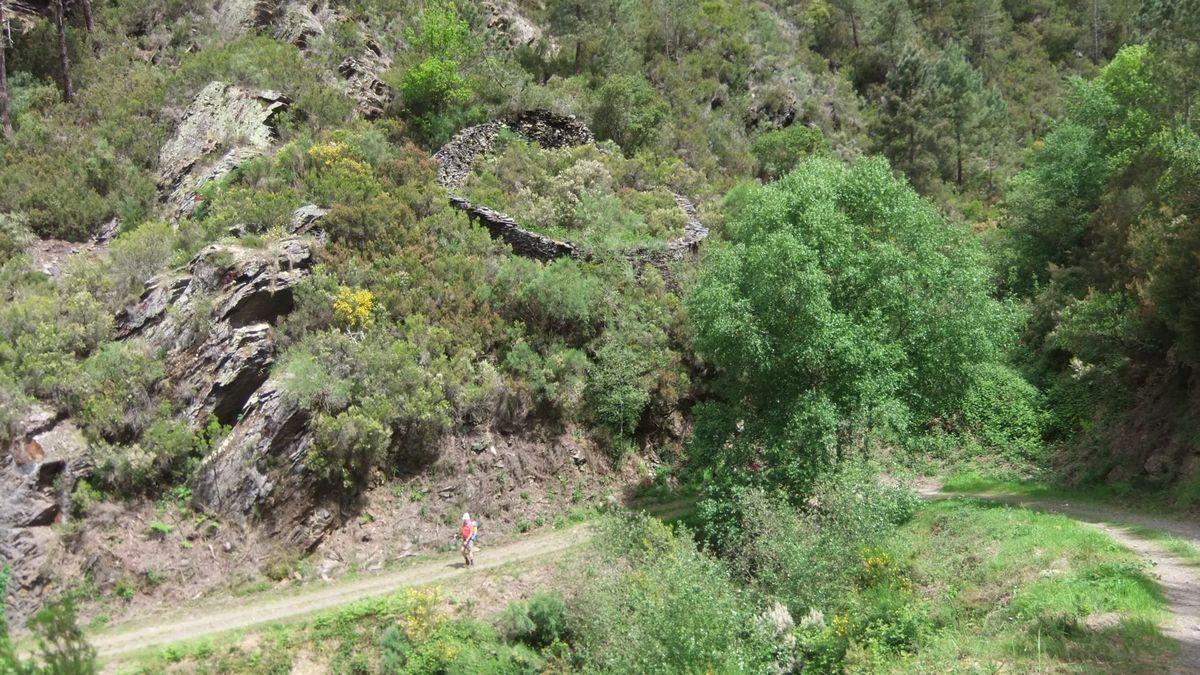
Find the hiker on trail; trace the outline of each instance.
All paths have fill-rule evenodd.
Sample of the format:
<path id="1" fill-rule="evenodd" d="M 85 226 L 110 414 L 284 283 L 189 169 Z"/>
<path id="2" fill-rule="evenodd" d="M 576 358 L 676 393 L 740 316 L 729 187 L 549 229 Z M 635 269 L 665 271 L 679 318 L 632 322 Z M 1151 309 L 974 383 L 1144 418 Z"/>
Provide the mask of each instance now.
<path id="1" fill-rule="evenodd" d="M 462 542 L 461 551 L 467 566 L 474 566 L 474 551 L 478 537 L 478 525 L 477 521 L 472 520 L 469 513 L 464 513 L 462 517 L 462 524 L 459 536 Z"/>

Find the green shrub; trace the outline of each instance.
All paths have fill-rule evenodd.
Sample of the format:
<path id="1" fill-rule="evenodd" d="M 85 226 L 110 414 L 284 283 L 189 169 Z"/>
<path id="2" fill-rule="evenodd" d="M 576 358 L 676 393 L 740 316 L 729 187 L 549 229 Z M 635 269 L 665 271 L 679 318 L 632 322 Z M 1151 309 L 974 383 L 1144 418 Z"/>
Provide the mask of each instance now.
<path id="1" fill-rule="evenodd" d="M 669 114 L 668 104 L 643 76 L 621 74 L 608 77 L 597 93 L 598 103 L 592 117 L 592 127 L 598 138 L 615 142 L 629 155 L 655 141 Z"/>
<path id="2" fill-rule="evenodd" d="M 320 415 L 315 421 L 313 446 L 305 460 L 305 466 L 326 481 L 348 487 L 362 484 L 372 469 L 383 464 L 391 439 L 391 431 L 378 421 L 366 415 L 358 407 L 352 406 L 345 411 L 332 415 Z"/>
<path id="3" fill-rule="evenodd" d="M 174 258 L 175 252 L 174 247 L 175 239 L 173 227 L 165 222 L 149 222 L 123 233 L 113 241 L 108 250 L 106 273 L 112 283 L 114 304 L 122 305 L 140 295 L 146 282 L 156 274 L 167 268 Z"/>
<path id="4" fill-rule="evenodd" d="M 86 380 L 80 384 L 80 403 L 78 415 L 85 430 L 97 437 L 109 440 L 129 440 L 136 437 L 164 413 L 158 403 L 158 388 L 164 377 L 163 365 L 160 359 L 128 343 L 107 343 L 82 363 Z"/>
<path id="5" fill-rule="evenodd" d="M 121 495 L 161 494 L 173 485 L 190 478 L 201 458 L 224 431 L 215 420 L 200 432 L 193 431 L 186 423 L 167 418 L 163 412 L 164 417 L 151 422 L 144 432 L 129 444 L 114 444 L 98 441 L 93 444 L 96 479 L 106 487 Z"/>
<path id="6" fill-rule="evenodd" d="M 770 596 L 786 604 L 794 616 L 805 616 L 810 610 L 830 611 L 859 584 L 863 550 L 880 545 L 913 514 L 920 500 L 908 489 L 883 485 L 868 466 L 850 466 L 819 481 L 804 511 L 789 506 L 782 497 L 751 489 L 735 489 L 728 493 L 711 493 L 699 504 L 698 515 L 705 538 L 726 560 L 736 577 L 754 585 Z"/>
<path id="7" fill-rule="evenodd" d="M 73 602 L 69 598 L 48 604 L 29 621 L 29 628 L 37 643 L 36 653 L 31 656 L 20 656 L 9 635 L 6 617 L 5 602 L 0 602 L 0 672 L 17 674 L 28 673 L 59 673 L 73 675 L 89 675 L 99 672 L 95 649 L 91 646 L 78 626 Z M 6 566 L 0 569 L 0 598 L 7 598 L 7 589 L 10 571 Z"/>
<path id="8" fill-rule="evenodd" d="M 510 603 L 500 618 L 500 624 L 508 640 L 515 640 L 536 648 L 546 647 L 565 638 L 567 623 L 567 607 L 561 596 L 556 593 L 545 592 L 534 595 L 529 600 Z"/>
<path id="9" fill-rule="evenodd" d="M 968 390 L 963 403 L 963 418 L 969 430 L 990 447 L 1012 458 L 1027 461 L 1041 458 L 1045 452 L 1042 440 L 1045 423 L 1044 401 L 1040 392 L 1017 373 L 1000 364 L 984 364 L 977 369 L 974 381 Z"/>
<path id="10" fill-rule="evenodd" d="M 806 157 L 827 152 L 828 148 L 825 140 L 820 130 L 801 124 L 795 124 L 782 129 L 763 132 L 756 137 L 750 146 L 750 151 L 758 162 L 760 179 L 771 180 L 778 178 L 788 172 Z"/>
<path id="11" fill-rule="evenodd" d="M 751 598 L 731 581 L 720 564 L 699 551 L 687 533 L 674 533 L 661 523 L 643 515 L 609 519 L 602 526 L 592 572 L 580 595 L 570 606 L 569 621 L 576 656 L 598 672 L 676 673 L 681 672 L 761 672 L 768 671 L 774 650 L 770 633 L 758 618 Z"/>
<path id="12" fill-rule="evenodd" d="M 619 435 L 632 436 L 635 431 L 650 400 L 650 392 L 643 381 L 645 374 L 653 370 L 644 355 L 620 336 L 606 336 L 596 354 L 596 362 L 589 372 L 586 395 L 593 415 L 600 424 Z"/>
<path id="13" fill-rule="evenodd" d="M 27 219 L 23 214 L 17 213 L 0 214 L 0 264 L 4 263 L 16 256 L 22 254 L 27 246 L 33 241 L 34 237 L 27 224 Z"/>

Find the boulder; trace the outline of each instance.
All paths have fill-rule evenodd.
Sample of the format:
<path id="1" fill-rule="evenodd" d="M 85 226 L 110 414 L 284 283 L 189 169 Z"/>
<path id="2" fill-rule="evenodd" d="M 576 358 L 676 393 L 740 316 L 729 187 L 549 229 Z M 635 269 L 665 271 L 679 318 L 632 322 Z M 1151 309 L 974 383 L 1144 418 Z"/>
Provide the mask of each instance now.
<path id="1" fill-rule="evenodd" d="M 168 214 L 173 217 L 190 215 L 195 209 L 198 190 L 207 182 L 221 178 L 247 160 L 263 154 L 276 139 L 274 124 L 278 115 L 289 107 L 291 101 L 276 91 L 248 89 L 221 82 L 212 82 L 197 95 L 185 113 L 173 136 L 160 150 L 158 185 L 168 205 Z"/>
<path id="2" fill-rule="evenodd" d="M 278 13 L 273 32 L 275 38 L 292 44 L 302 49 L 306 49 L 312 39 L 325 35 L 325 26 L 338 18 L 336 12 L 329 7 L 327 2 L 288 2 Z"/>
<path id="3" fill-rule="evenodd" d="M 195 427 L 203 427 L 211 414 L 224 424 L 233 423 L 252 394 L 267 378 L 275 354 L 271 322 L 293 309 L 292 289 L 309 274 L 314 261 L 314 241 L 306 237 L 288 237 L 262 251 L 229 244 L 213 244 L 199 253 L 184 270 L 151 279 L 139 301 L 117 316 L 117 339 L 138 340 L 164 356 L 167 374 L 175 399 L 185 402 L 185 418 Z"/>

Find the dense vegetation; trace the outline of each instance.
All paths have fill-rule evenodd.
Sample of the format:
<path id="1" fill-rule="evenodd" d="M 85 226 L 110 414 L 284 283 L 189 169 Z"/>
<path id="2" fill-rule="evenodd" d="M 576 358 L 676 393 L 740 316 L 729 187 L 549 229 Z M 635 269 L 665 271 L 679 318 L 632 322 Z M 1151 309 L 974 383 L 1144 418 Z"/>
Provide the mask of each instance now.
<path id="1" fill-rule="evenodd" d="M 507 609 L 499 626 L 439 618 L 435 598 L 413 597 L 313 622 L 303 635 L 336 642 L 339 668 L 404 672 L 556 670 L 760 672 L 776 663 L 822 672 L 850 667 L 936 670 L 952 658 L 1009 658 L 1029 666 L 1030 630 L 1064 663 L 1122 659 L 1078 623 L 1093 613 L 1122 612 L 1119 636 L 1162 650 L 1150 625 L 1158 600 L 1135 565 L 1080 531 L 1058 541 L 1020 540 L 987 571 L 953 539 L 967 531 L 1000 540 L 1027 525 L 964 503 L 932 508 L 913 520 L 912 495 L 880 484 L 869 468 L 941 470 L 964 462 L 1015 476 L 1059 466 L 1070 479 L 1159 485 L 1196 479 L 1200 349 L 1200 119 L 1200 7 L 1191 0 L 1080 2 L 1069 0 L 804 0 L 569 0 L 513 3 L 542 35 L 514 46 L 476 2 L 349 0 L 331 3 L 341 15 L 302 45 L 264 33 L 224 37 L 206 0 L 94 0 L 56 21 L 15 22 L 1 68 L 0 113 L 12 122 L 0 146 L 0 446 L 7 446 L 34 402 L 79 422 L 96 463 L 75 504 L 155 498 L 186 487 L 227 426 L 188 423 L 166 385 L 160 354 L 116 338 L 114 318 L 154 275 L 180 266 L 213 242 L 262 251 L 277 243 L 297 206 L 325 206 L 328 243 L 276 329 L 279 352 L 271 368 L 287 399 L 310 418 L 314 442 L 303 465 L 325 491 L 350 497 L 374 483 L 420 472 L 447 437 L 472 429 L 565 429 L 606 450 L 617 466 L 647 448 L 682 414 L 690 438 L 671 469 L 704 490 L 689 529 L 640 520 L 613 523 L 570 596 L 538 596 Z M 283 91 L 292 101 L 271 151 L 206 186 L 194 214 L 167 220 L 160 205 L 158 151 L 197 92 L 212 80 Z M 503 133 L 494 154 L 476 163 L 463 193 L 538 232 L 582 243 L 595 255 L 546 263 L 519 257 L 448 205 L 430 154 L 462 127 L 533 107 L 579 116 L 600 142 L 554 151 Z M 1019 558 L 1031 549 L 1071 555 L 1071 577 L 1022 585 L 1018 626 L 963 599 L 1027 568 Z M 660 246 L 684 224 L 672 191 L 695 199 L 712 234 L 695 265 L 639 266 L 616 252 Z M 374 120 L 357 114 L 337 67 L 370 47 L 391 58 L 380 79 L 396 94 Z M 82 242 L 116 217 L 120 233 L 102 256 L 76 258 L 66 275 L 51 279 L 32 267 L 28 250 L 37 239 Z M 954 562 L 929 560 L 911 538 L 940 540 Z M 298 636 L 280 638 L 278 662 L 229 663 L 229 667 L 280 667 Z M 978 626 L 997 643 L 957 646 L 965 625 Z M 385 619 L 346 642 L 345 625 L 368 616 Z M 778 607 L 796 624 L 777 630 L 766 618 Z M 947 591 L 956 568 L 974 576 Z M 913 585 L 938 590 L 941 609 Z"/>

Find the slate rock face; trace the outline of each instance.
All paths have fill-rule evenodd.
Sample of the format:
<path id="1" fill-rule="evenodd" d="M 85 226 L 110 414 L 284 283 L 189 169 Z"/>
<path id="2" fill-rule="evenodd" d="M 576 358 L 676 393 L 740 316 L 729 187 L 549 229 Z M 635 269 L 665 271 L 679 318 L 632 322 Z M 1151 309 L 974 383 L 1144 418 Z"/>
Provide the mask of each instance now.
<path id="1" fill-rule="evenodd" d="M 296 550 L 311 551 L 341 520 L 341 509 L 335 498 L 325 495 L 303 464 L 314 442 L 308 415 L 288 400 L 279 381 L 271 380 L 262 386 L 246 404 L 241 420 L 215 451 L 206 458 L 193 482 L 194 503 L 196 507 L 216 514 L 223 519 L 242 522 L 253 521 L 275 541 Z"/>
<path id="2" fill-rule="evenodd" d="M 69 516 L 68 501 L 74 482 L 90 470 L 86 441 L 73 423 L 40 406 L 32 406 L 24 415 L 15 438 L 7 448 L 0 448 L 0 566 L 11 567 L 9 619 L 18 626 L 41 606 L 48 586 L 53 577 L 53 564 L 59 549 L 58 538 L 49 527 Z"/>
<path id="3" fill-rule="evenodd" d="M 359 114 L 364 118 L 373 119 L 382 115 L 395 95 L 394 90 L 381 79 L 382 74 L 391 67 L 392 63 L 375 40 L 368 40 L 367 46 L 363 53 L 357 56 L 347 57 L 340 65 L 338 70 L 345 80 L 345 91 L 350 98 L 356 101 Z"/>
<path id="4" fill-rule="evenodd" d="M 293 308 L 292 289 L 309 274 L 314 261 L 314 241 L 304 237 L 290 237 L 277 242 L 263 251 L 226 244 L 214 244 L 201 251 L 184 270 L 152 279 L 138 302 L 117 316 L 117 337 L 122 340 L 137 339 L 163 355 L 174 398 L 185 402 L 186 419 L 195 427 L 203 427 L 211 414 L 224 424 L 232 424 L 253 392 L 265 381 L 275 357 L 271 323 Z"/>
<path id="5" fill-rule="evenodd" d="M 271 23 L 281 8 L 280 0 L 216 0 L 213 6 L 213 15 L 218 30 L 222 37 L 230 39 L 244 36 Z"/>
<path id="6" fill-rule="evenodd" d="M 221 178 L 246 161 L 264 153 L 276 139 L 274 124 L 278 115 L 290 106 L 290 100 L 281 93 L 268 90 L 253 90 L 221 82 L 212 82 L 199 92 L 185 113 L 173 136 L 160 150 L 158 186 L 167 203 L 169 217 L 187 216 L 195 210 L 197 192 L 207 182 Z"/>
<path id="7" fill-rule="evenodd" d="M 505 39 L 510 47 L 531 46 L 543 38 L 543 30 L 523 15 L 510 3 L 502 0 L 480 2 L 480 8 L 484 11 L 486 18 L 486 25 Z"/>

